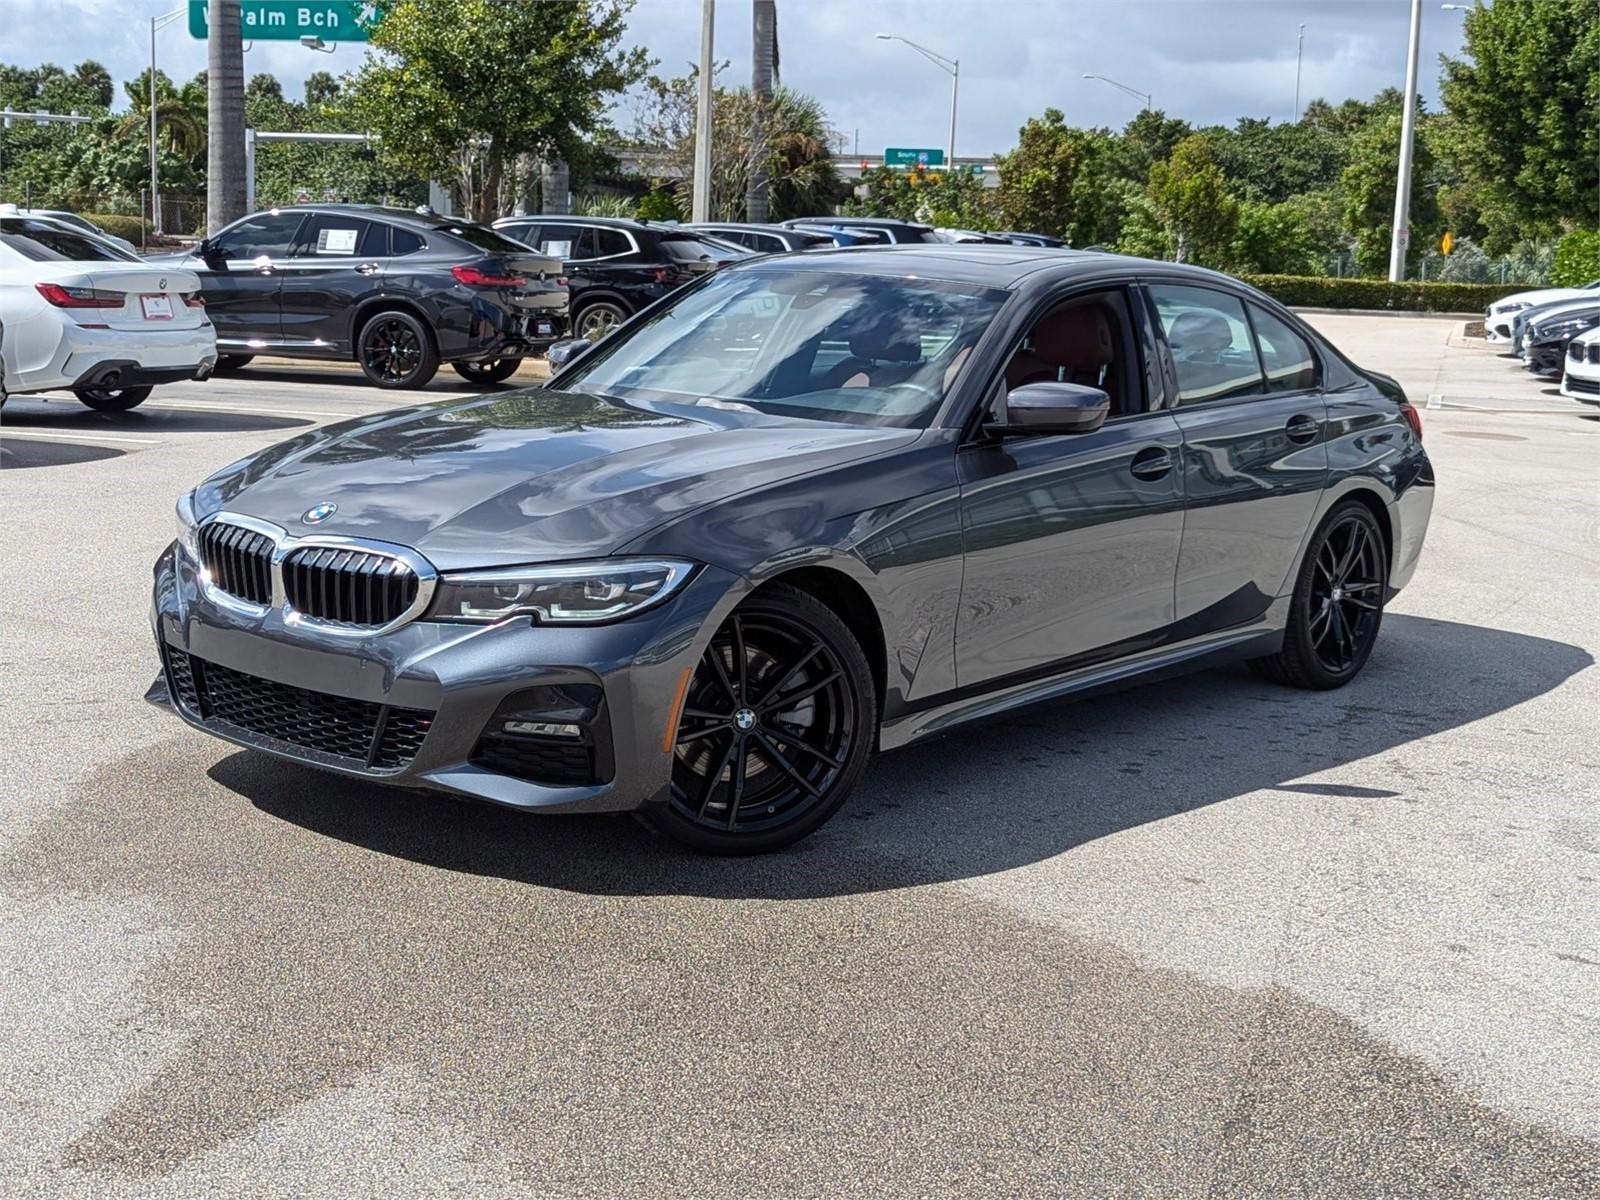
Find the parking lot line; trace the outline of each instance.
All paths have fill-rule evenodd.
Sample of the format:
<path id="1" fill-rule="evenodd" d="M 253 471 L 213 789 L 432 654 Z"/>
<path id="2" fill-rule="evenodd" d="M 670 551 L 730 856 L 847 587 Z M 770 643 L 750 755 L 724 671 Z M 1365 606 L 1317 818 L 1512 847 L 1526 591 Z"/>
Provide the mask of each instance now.
<path id="1" fill-rule="evenodd" d="M 134 437 L 121 435 L 91 434 L 51 430 L 24 430 L 9 428 L 0 429 L 0 438 L 11 437 L 32 438 L 49 441 L 64 440 L 76 440 L 94 442 L 108 442 L 156 445 L 161 443 L 163 439 Z"/>

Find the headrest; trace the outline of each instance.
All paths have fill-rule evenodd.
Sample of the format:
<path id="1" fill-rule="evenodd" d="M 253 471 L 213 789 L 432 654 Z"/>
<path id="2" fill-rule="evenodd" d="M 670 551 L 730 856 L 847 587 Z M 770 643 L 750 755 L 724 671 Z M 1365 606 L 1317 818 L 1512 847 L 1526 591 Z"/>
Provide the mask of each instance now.
<path id="1" fill-rule="evenodd" d="M 922 358 L 921 341 L 915 330 L 907 327 L 897 314 L 887 319 L 879 319 L 852 331 L 849 340 L 851 354 L 858 358 L 880 362 L 919 362 Z"/>
<path id="2" fill-rule="evenodd" d="M 1035 326 L 1032 336 L 1032 355 L 1048 367 L 1095 367 L 1112 362 L 1114 358 L 1111 328 L 1103 307 L 1098 304 L 1086 304 L 1050 313 Z"/>
<path id="3" fill-rule="evenodd" d="M 1168 343 L 1174 351 L 1219 352 L 1230 348 L 1233 342 L 1232 330 L 1226 319 L 1217 313 L 1191 310 L 1183 313 L 1176 318 L 1168 332 Z"/>

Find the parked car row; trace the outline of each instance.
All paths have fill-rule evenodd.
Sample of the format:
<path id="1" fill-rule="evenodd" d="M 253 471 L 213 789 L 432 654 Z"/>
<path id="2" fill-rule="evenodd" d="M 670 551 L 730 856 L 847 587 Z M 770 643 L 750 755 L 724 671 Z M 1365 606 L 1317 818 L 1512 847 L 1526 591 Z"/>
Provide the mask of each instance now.
<path id="1" fill-rule="evenodd" d="M 1512 355 L 1522 359 L 1526 368 L 1537 375 L 1562 379 L 1562 395 L 1600 405 L 1600 306 L 1600 279 L 1579 287 L 1542 289 L 1512 295 L 1495 302 L 1485 313 L 1485 333 L 1488 341 L 1510 345 Z"/>
<path id="2" fill-rule="evenodd" d="M 423 388 L 445 362 L 469 383 L 492 384 L 511 378 L 524 358 L 568 337 L 595 342 L 640 311 L 722 266 L 748 257 L 840 247 L 992 242 L 1039 246 L 1062 244 L 1042 235 L 945 229 L 890 218 L 815 216 L 768 224 L 721 222 L 686 224 L 568 215 L 507 216 L 488 227 L 422 210 L 341 204 L 291 206 L 253 213 L 181 252 L 141 257 L 76 214 L 0 207 L 0 227 L 25 241 L 12 244 L 0 318 L 13 325 L 2 384 L 13 393 L 68 388 L 96 407 L 127 409 L 145 400 L 155 382 L 242 370 L 258 355 L 358 363 L 371 383 L 390 389 Z M 123 285 L 186 295 L 181 314 L 153 302 L 135 314 L 135 292 L 103 288 L 104 296 L 68 299 L 30 289 L 38 273 L 15 269 L 41 260 L 57 265 L 44 272 L 53 279 L 107 274 L 106 262 L 125 263 Z M 179 331 L 207 343 L 178 365 L 164 344 L 140 339 L 156 331 L 170 343 Z M 109 333 L 104 354 L 90 351 L 82 339 Z M 117 305 L 138 319 L 120 324 L 103 319 Z"/>

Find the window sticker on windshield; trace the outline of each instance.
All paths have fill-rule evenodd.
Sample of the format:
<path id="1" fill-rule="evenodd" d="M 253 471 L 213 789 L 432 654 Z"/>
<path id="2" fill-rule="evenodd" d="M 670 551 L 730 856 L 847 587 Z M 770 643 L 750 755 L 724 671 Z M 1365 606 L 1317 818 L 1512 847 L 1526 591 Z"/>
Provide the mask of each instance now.
<path id="1" fill-rule="evenodd" d="M 316 250 L 317 254 L 351 254 L 355 252 L 359 230 L 354 228 L 348 229 L 324 228 L 319 230 Z"/>

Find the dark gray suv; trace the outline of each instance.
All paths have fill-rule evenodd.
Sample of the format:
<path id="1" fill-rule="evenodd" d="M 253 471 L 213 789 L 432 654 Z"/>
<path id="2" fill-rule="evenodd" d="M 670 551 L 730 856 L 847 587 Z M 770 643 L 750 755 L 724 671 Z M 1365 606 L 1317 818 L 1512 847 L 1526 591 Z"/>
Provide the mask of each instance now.
<path id="1" fill-rule="evenodd" d="M 451 791 L 531 811 L 635 810 L 667 835 L 719 853 L 770 850 L 804 837 L 838 811 L 875 750 L 889 750 L 1022 705 L 1233 658 L 1286 685 L 1325 689 L 1350 683 L 1373 650 L 1385 604 L 1414 573 L 1432 508 L 1433 478 L 1417 414 L 1392 379 L 1359 369 L 1286 310 L 1236 280 L 1202 270 L 1105 254 L 981 245 L 822 252 L 732 265 L 679 292 L 572 359 L 541 389 L 370 416 L 305 434 L 219 471 L 178 502 L 179 538 L 155 564 L 154 630 L 164 669 L 150 696 L 217 737 L 352 776 Z"/>

